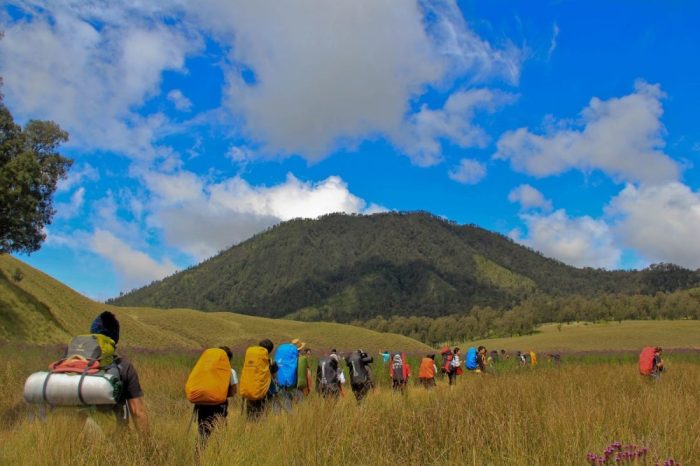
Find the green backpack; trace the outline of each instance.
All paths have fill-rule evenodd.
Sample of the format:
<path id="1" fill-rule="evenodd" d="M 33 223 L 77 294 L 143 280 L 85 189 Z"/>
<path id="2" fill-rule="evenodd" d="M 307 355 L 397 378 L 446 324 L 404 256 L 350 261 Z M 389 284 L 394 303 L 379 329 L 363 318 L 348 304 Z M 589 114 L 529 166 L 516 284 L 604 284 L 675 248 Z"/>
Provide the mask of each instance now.
<path id="1" fill-rule="evenodd" d="M 298 356 L 297 375 L 297 389 L 303 389 L 308 388 L 307 372 L 308 366 L 308 360 L 307 356 Z"/>

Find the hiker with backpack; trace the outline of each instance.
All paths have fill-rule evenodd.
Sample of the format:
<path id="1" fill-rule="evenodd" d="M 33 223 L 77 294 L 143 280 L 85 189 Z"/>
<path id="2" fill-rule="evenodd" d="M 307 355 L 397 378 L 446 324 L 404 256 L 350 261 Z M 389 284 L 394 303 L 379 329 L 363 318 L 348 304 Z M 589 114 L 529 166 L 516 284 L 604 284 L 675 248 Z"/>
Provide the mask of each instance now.
<path id="1" fill-rule="evenodd" d="M 298 388 L 299 356 L 299 350 L 305 348 L 305 344 L 296 338 L 289 343 L 283 343 L 277 349 L 274 360 L 278 368 L 275 379 L 279 392 L 279 396 L 282 400 L 284 406 L 287 411 L 291 410 L 291 405 L 292 401 L 299 402 L 302 396 L 301 392 Z"/>
<path id="2" fill-rule="evenodd" d="M 640 354 L 639 361 L 639 370 L 642 375 L 651 377 L 656 380 L 660 379 L 661 374 L 664 370 L 664 364 L 661 356 L 663 351 L 661 347 L 645 347 Z"/>
<path id="3" fill-rule="evenodd" d="M 258 420 L 265 410 L 269 401 L 273 399 L 276 394 L 275 387 L 272 382 L 273 375 L 277 372 L 278 368 L 276 363 L 271 361 L 270 356 L 274 347 L 272 341 L 268 339 L 264 339 L 256 346 L 252 346 L 247 349 L 245 355 L 243 368 L 241 374 L 239 390 L 241 396 L 245 401 L 245 405 L 247 416 L 249 420 Z"/>
<path id="4" fill-rule="evenodd" d="M 369 365 L 373 362 L 373 358 L 361 349 L 358 349 L 346 357 L 346 363 L 350 373 L 350 378 L 351 388 L 355 396 L 358 403 L 366 396 L 373 386 Z"/>
<path id="5" fill-rule="evenodd" d="M 410 364 L 403 353 L 395 353 L 390 366 L 390 374 L 392 381 L 392 387 L 394 391 L 398 391 L 404 394 L 411 374 Z"/>
<path id="6" fill-rule="evenodd" d="M 300 348 L 301 353 L 299 356 L 297 370 L 297 389 L 301 392 L 302 396 L 309 396 L 312 384 L 311 379 L 311 371 L 309 359 L 311 355 L 311 352 L 309 348 L 305 348 L 303 342 Z"/>
<path id="7" fill-rule="evenodd" d="M 318 362 L 316 378 L 316 391 L 324 398 L 339 398 L 341 391 L 339 376 L 339 358 L 336 352 L 332 352 L 331 354 L 320 358 Z"/>
<path id="8" fill-rule="evenodd" d="M 190 373 L 185 386 L 185 390 L 188 401 L 194 404 L 193 416 L 196 416 L 199 436 L 198 451 L 203 448 L 217 422 L 222 422 L 226 419 L 228 412 L 228 398 L 235 396 L 238 380 L 236 372 L 231 366 L 232 352 L 226 345 L 216 348 L 211 348 L 204 351 Z"/>
<path id="9" fill-rule="evenodd" d="M 51 364 L 48 372 L 44 371 L 31 374 L 25 384 L 24 397 L 27 402 L 53 406 L 73 406 L 80 407 L 80 413 L 86 416 L 86 423 L 101 430 L 92 415 L 106 414 L 115 417 L 118 429 L 128 427 L 130 418 L 140 433 L 145 434 L 149 432 L 148 418 L 144 401 L 144 395 L 136 369 L 128 359 L 116 354 L 116 347 L 120 337 L 120 324 L 115 315 L 108 311 L 104 311 L 95 318 L 90 327 L 90 334 L 77 336 L 72 339 L 62 359 Z"/>
<path id="10" fill-rule="evenodd" d="M 430 354 L 423 358 L 419 367 L 419 379 L 421 384 L 427 389 L 433 388 L 436 384 L 435 380 L 435 376 L 437 372 L 437 368 L 435 364 L 435 354 Z"/>
<path id="11" fill-rule="evenodd" d="M 451 357 L 449 361 L 449 370 L 448 375 L 449 385 L 455 385 L 457 376 L 462 374 L 460 355 L 461 350 L 456 346 L 452 352 Z"/>

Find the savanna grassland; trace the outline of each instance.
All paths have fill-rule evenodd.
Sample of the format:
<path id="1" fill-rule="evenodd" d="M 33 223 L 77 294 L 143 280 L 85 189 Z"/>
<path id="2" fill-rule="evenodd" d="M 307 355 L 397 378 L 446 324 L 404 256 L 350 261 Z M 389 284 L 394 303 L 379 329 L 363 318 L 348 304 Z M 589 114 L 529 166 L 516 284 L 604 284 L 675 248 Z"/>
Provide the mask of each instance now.
<path id="1" fill-rule="evenodd" d="M 228 423 L 217 428 L 200 460 L 205 465 L 339 464 L 416 465 L 432 464 L 557 465 L 586 464 L 587 452 L 600 452 L 613 441 L 649 448 L 646 460 L 631 464 L 650 464 L 672 458 L 684 465 L 698 464 L 700 457 L 700 395 L 700 365 L 696 354 L 680 354 L 667 357 L 668 371 L 658 383 L 639 377 L 634 360 L 565 360 L 560 368 L 543 363 L 534 368 L 498 366 L 492 375 L 463 374 L 451 390 L 442 380 L 432 392 L 412 384 L 405 395 L 394 393 L 387 387 L 386 370 L 381 363 L 374 363 L 380 386 L 359 407 L 350 393 L 337 402 L 325 401 L 313 394 L 290 412 L 271 413 L 257 422 L 247 422 L 241 412 L 240 400 L 235 398 L 230 408 Z M 195 464 L 196 428 L 187 431 L 192 409 L 184 397 L 183 386 L 189 370 L 197 357 L 196 353 L 174 353 L 132 352 L 128 354 L 138 368 L 146 397 L 151 423 L 151 435 L 143 439 L 134 432 L 114 437 L 111 422 L 102 423 L 104 436 L 86 427 L 73 410 L 49 412 L 44 422 L 27 418 L 32 411 L 20 398 L 25 377 L 59 355 L 58 347 L 41 348 L 11 344 L 0 345 L 0 384 L 5 394 L 0 403 L 0 464 Z M 240 370 L 240 359 L 234 359 L 234 367 Z"/>

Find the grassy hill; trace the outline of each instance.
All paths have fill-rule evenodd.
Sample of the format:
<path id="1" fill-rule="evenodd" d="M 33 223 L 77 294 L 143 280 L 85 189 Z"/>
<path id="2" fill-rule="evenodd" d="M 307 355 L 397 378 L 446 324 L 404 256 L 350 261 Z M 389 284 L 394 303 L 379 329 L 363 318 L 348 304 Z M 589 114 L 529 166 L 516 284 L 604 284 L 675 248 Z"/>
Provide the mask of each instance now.
<path id="1" fill-rule="evenodd" d="M 401 349 L 412 352 L 425 351 L 429 349 L 426 345 L 404 336 L 376 332 L 353 326 L 329 323 L 311 323 L 246 316 L 223 312 L 203 312 L 187 309 L 167 310 L 130 307 L 116 307 L 92 301 L 45 274 L 8 255 L 0 255 L 0 341 L 22 341 L 42 344 L 65 343 L 72 335 L 86 333 L 93 318 L 105 308 L 118 315 L 122 328 L 120 346 L 134 347 L 196 349 L 205 346 L 226 344 L 241 350 L 248 345 L 268 336 L 276 343 L 296 337 L 303 339 L 310 347 L 320 350 L 361 348 L 373 351 L 384 349 Z"/>
<path id="2" fill-rule="evenodd" d="M 700 273 L 669 265 L 658 266 L 642 271 L 608 271 L 571 267 L 515 243 L 506 237 L 472 225 L 458 225 L 426 213 L 386 213 L 367 216 L 332 214 L 315 220 L 299 219 L 280 224 L 191 268 L 115 299 L 112 303 L 125 306 L 184 307 L 205 310 L 223 310 L 267 317 L 289 317 L 301 320 L 327 320 L 343 322 L 368 319 L 378 315 L 408 315 L 436 316 L 463 314 L 476 306 L 489 306 L 499 309 L 510 308 L 533 294 L 552 296 L 596 296 L 608 293 L 647 294 L 686 288 L 700 283 Z"/>
<path id="3" fill-rule="evenodd" d="M 550 324 L 541 326 L 536 334 L 509 338 L 484 339 L 466 343 L 469 346 L 485 345 L 489 350 L 504 349 L 512 351 L 533 349 L 537 351 L 592 351 L 615 350 L 637 350 L 645 346 L 661 346 L 667 348 L 691 348 L 700 349 L 700 320 L 676 320 L 674 321 L 632 321 L 595 323 L 575 323 L 566 325 Z"/>

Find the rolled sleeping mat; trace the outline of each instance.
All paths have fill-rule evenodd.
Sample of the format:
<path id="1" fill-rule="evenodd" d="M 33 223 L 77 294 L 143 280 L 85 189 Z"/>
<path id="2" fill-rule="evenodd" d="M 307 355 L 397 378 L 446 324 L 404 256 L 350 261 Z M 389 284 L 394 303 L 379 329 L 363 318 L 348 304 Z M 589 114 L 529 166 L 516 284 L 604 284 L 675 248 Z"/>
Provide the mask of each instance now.
<path id="1" fill-rule="evenodd" d="M 31 374 L 25 382 L 24 393 L 24 398 L 28 403 L 41 404 L 48 404 L 54 406 L 108 405 L 116 404 L 121 388 L 121 383 L 118 377 L 112 374 L 87 375 L 62 373 L 52 373 L 43 371 Z"/>

